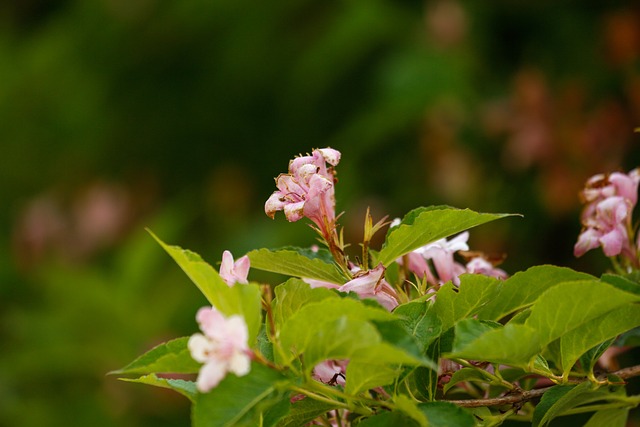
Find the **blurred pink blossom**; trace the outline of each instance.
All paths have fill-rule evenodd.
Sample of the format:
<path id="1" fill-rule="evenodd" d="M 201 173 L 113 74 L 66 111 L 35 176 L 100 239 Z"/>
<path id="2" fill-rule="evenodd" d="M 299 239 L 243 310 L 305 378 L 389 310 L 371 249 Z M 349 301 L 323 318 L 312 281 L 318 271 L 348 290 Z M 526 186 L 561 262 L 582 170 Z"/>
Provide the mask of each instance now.
<path id="1" fill-rule="evenodd" d="M 247 343 L 248 339 L 247 325 L 241 316 L 236 315 L 225 317 L 213 307 L 203 307 L 198 311 L 196 318 L 204 334 L 197 333 L 191 336 L 188 342 L 188 347 L 193 359 L 204 364 L 199 373 L 196 384 L 199 391 L 205 393 L 216 387 L 229 371 L 239 376 L 245 376 L 250 370 L 250 351 Z"/>
<path id="2" fill-rule="evenodd" d="M 635 169 L 626 174 L 615 172 L 609 175 L 599 174 L 592 177 L 587 181 L 585 188 L 580 195 L 582 200 L 585 204 L 581 217 L 583 228 L 574 247 L 574 253 L 576 257 L 580 257 L 589 250 L 602 247 L 604 254 L 610 257 L 621 255 L 634 265 L 638 262 L 636 253 L 637 249 L 632 242 L 630 236 L 632 211 L 637 202 L 637 193 L 640 180 L 640 169 Z"/>

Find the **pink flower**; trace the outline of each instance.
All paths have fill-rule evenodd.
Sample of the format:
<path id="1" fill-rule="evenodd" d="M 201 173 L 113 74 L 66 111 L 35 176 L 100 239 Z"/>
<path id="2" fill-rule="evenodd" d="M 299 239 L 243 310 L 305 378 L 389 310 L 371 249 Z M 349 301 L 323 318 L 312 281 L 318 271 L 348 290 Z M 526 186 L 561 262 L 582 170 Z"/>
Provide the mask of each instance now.
<path id="1" fill-rule="evenodd" d="M 465 268 L 467 273 L 477 274 L 481 274 L 487 276 L 494 277 L 500 279 L 506 279 L 508 276 L 504 270 L 494 267 L 492 263 L 480 256 L 478 256 L 473 258 L 466 264 Z"/>
<path id="2" fill-rule="evenodd" d="M 233 286 L 235 283 L 248 284 L 247 278 L 250 265 L 250 260 L 246 255 L 235 261 L 230 251 L 226 250 L 223 253 L 219 274 L 224 281 L 230 286 Z"/>
<path id="3" fill-rule="evenodd" d="M 574 248 L 574 255 L 577 257 L 581 256 L 589 250 L 601 246 L 605 255 L 610 257 L 622 254 L 629 257 L 633 257 L 633 250 L 629 242 L 628 231 L 630 224 L 632 204 L 630 199 L 620 196 L 610 196 L 592 204 L 586 217 L 581 221 L 585 227 L 579 236 Z"/>
<path id="4" fill-rule="evenodd" d="M 467 242 L 469 236 L 469 232 L 464 232 L 449 240 L 445 239 L 441 239 L 413 251 L 420 255 L 426 260 L 431 260 L 438 275 L 439 283 L 443 284 L 451 280 L 455 285 L 459 284 L 458 276 L 465 272 L 465 267 L 454 260 L 454 254 L 458 251 L 468 251 L 469 249 Z"/>
<path id="5" fill-rule="evenodd" d="M 385 267 L 381 264 L 375 268 L 363 273 L 356 274 L 355 278 L 336 289 L 342 292 L 356 292 L 360 298 L 374 298 L 384 307 L 391 312 L 398 304 L 395 290 L 385 281 L 384 277 Z"/>
<path id="6" fill-rule="evenodd" d="M 313 378 L 326 384 L 332 385 L 337 384 L 343 386 L 345 385 L 345 376 L 346 368 L 348 364 L 348 360 L 326 360 L 319 363 L 313 368 Z"/>
<path id="7" fill-rule="evenodd" d="M 627 174 L 616 172 L 607 175 L 603 174 L 595 175 L 589 179 L 580 195 L 585 205 L 581 218 L 583 229 L 574 247 L 574 255 L 578 257 L 590 250 L 600 246 L 608 257 L 621 255 L 634 265 L 638 262 L 636 254 L 637 250 L 630 238 L 632 209 L 637 205 L 638 193 L 638 186 L 640 182 L 640 169 L 636 168 Z"/>
<path id="8" fill-rule="evenodd" d="M 246 375 L 250 370 L 250 351 L 247 343 L 248 339 L 247 325 L 241 316 L 236 315 L 225 317 L 213 307 L 203 307 L 198 311 L 196 318 L 204 335 L 199 333 L 192 335 L 188 342 L 188 347 L 193 359 L 203 364 L 198 376 L 196 386 L 199 391 L 205 393 L 216 387 L 229 371 L 238 376 Z"/>
<path id="9" fill-rule="evenodd" d="M 265 204 L 265 212 L 269 217 L 274 218 L 275 212 L 282 210 L 288 221 L 294 222 L 304 217 L 308 218 L 315 223 L 325 236 L 329 236 L 329 229 L 335 224 L 335 200 L 334 185 L 335 181 L 334 172 L 332 167 L 337 165 L 340 159 L 340 152 L 330 148 L 313 150 L 311 155 L 298 157 L 292 160 L 289 165 L 289 173 L 279 175 L 276 179 L 277 190 L 271 195 Z"/>

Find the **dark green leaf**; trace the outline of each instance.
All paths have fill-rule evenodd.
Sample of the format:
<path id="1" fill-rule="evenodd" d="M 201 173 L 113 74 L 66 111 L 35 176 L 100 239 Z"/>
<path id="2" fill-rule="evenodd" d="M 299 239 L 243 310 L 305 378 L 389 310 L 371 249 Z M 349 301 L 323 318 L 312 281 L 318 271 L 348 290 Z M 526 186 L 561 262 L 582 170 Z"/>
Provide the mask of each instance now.
<path id="1" fill-rule="evenodd" d="M 418 405 L 419 409 L 426 415 L 429 427 L 447 427 L 451 426 L 462 427 L 473 427 L 475 423 L 473 416 L 465 410 L 451 403 L 445 402 L 426 402 Z"/>
<path id="2" fill-rule="evenodd" d="M 324 402 L 320 402 L 307 397 L 302 399 L 297 401 L 291 405 L 289 413 L 280 422 L 279 427 L 297 427 L 305 425 L 322 414 L 337 408 L 335 406 Z"/>

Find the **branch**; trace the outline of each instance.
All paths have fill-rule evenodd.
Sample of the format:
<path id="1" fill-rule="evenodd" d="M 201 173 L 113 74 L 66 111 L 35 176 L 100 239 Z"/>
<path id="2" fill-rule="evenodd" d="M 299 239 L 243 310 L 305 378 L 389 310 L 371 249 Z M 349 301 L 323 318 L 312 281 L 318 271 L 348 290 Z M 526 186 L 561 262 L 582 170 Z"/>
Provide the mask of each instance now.
<path id="1" fill-rule="evenodd" d="M 446 401 L 462 407 L 470 407 L 468 408 L 483 407 L 498 406 L 522 403 L 541 396 L 555 386 L 550 386 L 542 388 L 526 391 L 511 393 L 501 397 L 484 399 L 449 400 Z M 640 376 L 640 365 L 630 367 L 621 369 L 617 371 L 599 376 L 598 380 L 606 380 L 607 376 L 611 375 L 626 379 L 638 376 Z"/>

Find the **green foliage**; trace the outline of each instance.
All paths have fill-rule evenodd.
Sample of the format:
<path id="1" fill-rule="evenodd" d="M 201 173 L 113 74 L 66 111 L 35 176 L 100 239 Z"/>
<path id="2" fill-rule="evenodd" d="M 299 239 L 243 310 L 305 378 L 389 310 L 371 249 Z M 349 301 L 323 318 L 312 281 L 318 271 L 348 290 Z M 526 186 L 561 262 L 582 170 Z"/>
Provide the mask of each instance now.
<path id="1" fill-rule="evenodd" d="M 348 282 L 325 256 L 296 249 L 251 251 L 249 257 L 261 269 L 293 276 L 267 294 L 275 297 L 264 305 L 258 284 L 228 286 L 214 269 L 194 253 L 157 240 L 223 316 L 240 315 L 250 328 L 249 344 L 255 355 L 250 371 L 241 377 L 229 372 L 217 386 L 207 392 L 196 391 L 194 382 L 156 375 L 160 373 L 198 373 L 199 365 L 190 358 L 186 337 L 160 344 L 114 374 L 143 376 L 124 380 L 172 389 L 191 400 L 193 426 L 294 426 L 333 416 L 358 426 L 498 426 L 532 398 L 526 395 L 537 379 L 545 378 L 560 384 L 543 391 L 539 404 L 526 407 L 525 413 L 535 427 L 544 427 L 558 417 L 585 412 L 596 412 L 588 422 L 593 425 L 609 414 L 620 424 L 630 409 L 640 403 L 640 396 L 627 397 L 617 378 L 597 379 L 593 370 L 598 359 L 616 337 L 640 327 L 639 295 L 630 279 L 609 275 L 600 279 L 573 270 L 547 265 L 534 267 L 504 280 L 477 274 L 462 274 L 457 286 L 451 282 L 440 285 L 435 294 L 416 287 L 406 297 L 410 300 L 390 311 L 368 298 L 360 300 L 357 293 L 344 294 L 325 287 L 313 288 L 300 278 Z M 406 216 L 399 229 L 390 231 L 382 251 L 378 255 L 383 262 L 391 262 L 416 246 L 503 216 L 438 207 L 417 209 Z M 446 400 L 460 396 L 473 400 L 478 394 L 497 398 L 472 412 Z M 400 280 L 403 274 L 397 266 L 386 278 Z M 367 295 L 374 295 L 380 283 L 368 283 Z M 507 397 L 520 395 L 522 400 L 509 406 Z M 328 369 L 322 380 L 316 369 Z M 216 343 L 207 351 L 218 352 Z"/>

